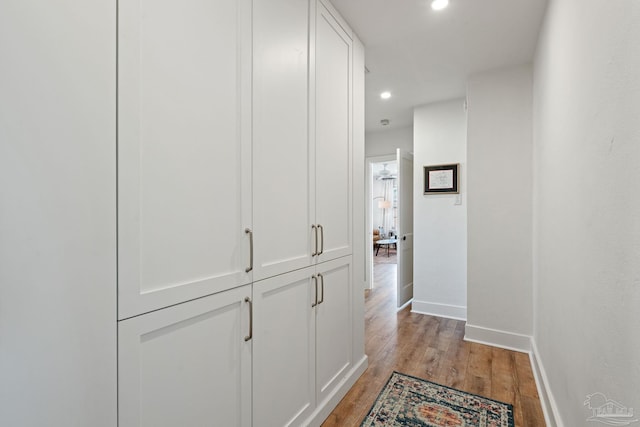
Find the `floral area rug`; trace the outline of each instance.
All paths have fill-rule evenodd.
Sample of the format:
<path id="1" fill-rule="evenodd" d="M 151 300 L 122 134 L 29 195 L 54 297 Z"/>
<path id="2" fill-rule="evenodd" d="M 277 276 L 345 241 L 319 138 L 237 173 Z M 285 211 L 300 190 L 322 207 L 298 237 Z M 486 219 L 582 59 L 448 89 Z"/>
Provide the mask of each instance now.
<path id="1" fill-rule="evenodd" d="M 397 426 L 434 427 L 514 427 L 513 406 L 507 404 L 447 387 L 414 377 L 394 372 L 381 392 L 366 418 L 360 426 L 364 427 Z"/>

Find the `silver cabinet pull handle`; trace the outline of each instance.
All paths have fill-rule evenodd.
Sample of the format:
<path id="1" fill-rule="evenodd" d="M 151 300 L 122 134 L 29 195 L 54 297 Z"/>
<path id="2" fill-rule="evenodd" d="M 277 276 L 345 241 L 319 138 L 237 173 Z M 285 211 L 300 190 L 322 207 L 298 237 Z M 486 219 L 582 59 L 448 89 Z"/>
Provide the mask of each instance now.
<path id="1" fill-rule="evenodd" d="M 319 302 L 318 300 L 318 304 L 319 304 L 323 303 L 324 299 L 324 277 L 322 274 L 318 273 L 317 275 L 320 279 L 321 289 L 321 298 Z"/>
<path id="2" fill-rule="evenodd" d="M 324 229 L 322 225 L 318 224 L 316 228 L 320 230 L 321 242 L 320 250 L 317 254 L 317 255 L 321 255 L 324 251 Z"/>
<path id="3" fill-rule="evenodd" d="M 247 228 L 246 227 L 245 232 L 245 233 L 249 235 L 250 243 L 250 256 L 249 267 L 246 268 L 245 271 L 247 273 L 253 270 L 253 254 L 254 250 L 253 243 L 253 233 L 251 229 Z"/>
<path id="4" fill-rule="evenodd" d="M 245 297 L 244 301 L 249 304 L 249 333 L 248 335 L 244 337 L 244 341 L 246 342 L 252 339 L 253 333 L 253 307 L 251 299 L 249 297 Z"/>
<path id="5" fill-rule="evenodd" d="M 314 237 L 314 251 L 311 255 L 311 256 L 315 256 L 318 255 L 318 233 L 317 228 L 315 224 L 314 223 L 311 227 L 314 232 L 315 236 Z"/>
<path id="6" fill-rule="evenodd" d="M 315 297 L 315 301 L 311 306 L 312 308 L 318 305 L 318 280 L 316 275 L 314 274 L 312 277 L 313 281 L 314 279 Z"/>

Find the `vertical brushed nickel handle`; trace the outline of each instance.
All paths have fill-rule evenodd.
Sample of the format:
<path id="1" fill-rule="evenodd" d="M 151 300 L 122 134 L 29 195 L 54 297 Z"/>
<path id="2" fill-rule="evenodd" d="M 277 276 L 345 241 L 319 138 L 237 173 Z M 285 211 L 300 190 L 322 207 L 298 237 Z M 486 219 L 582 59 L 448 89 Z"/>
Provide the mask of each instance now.
<path id="1" fill-rule="evenodd" d="M 317 255 L 321 255 L 324 251 L 324 229 L 322 225 L 318 224 L 317 227 L 317 229 L 319 229 L 321 233 L 321 243 L 320 250 L 317 254 Z"/>
<path id="2" fill-rule="evenodd" d="M 251 299 L 249 297 L 245 297 L 244 302 L 248 303 L 249 305 L 249 333 L 248 335 L 244 337 L 244 341 L 246 342 L 252 339 L 253 333 L 253 307 Z"/>
<path id="3" fill-rule="evenodd" d="M 311 306 L 312 308 L 318 305 L 318 280 L 316 275 L 314 274 L 312 277 L 313 281 L 314 279 L 315 295 L 315 301 Z"/>
<path id="4" fill-rule="evenodd" d="M 253 262 L 254 264 L 253 255 L 254 250 L 253 239 L 253 233 L 251 229 L 247 228 L 246 227 L 245 232 L 245 233 L 249 235 L 250 243 L 250 256 L 249 267 L 246 268 L 245 271 L 247 273 L 253 270 Z"/>
<path id="5" fill-rule="evenodd" d="M 324 277 L 322 274 L 318 273 L 317 275 L 320 279 L 321 289 L 321 298 L 319 302 L 317 303 L 319 304 L 323 303 L 324 299 Z"/>
<path id="6" fill-rule="evenodd" d="M 313 223 L 311 227 L 314 232 L 315 236 L 314 237 L 314 251 L 311 255 L 311 256 L 315 256 L 318 255 L 318 233 L 317 228 L 315 224 L 314 225 Z"/>

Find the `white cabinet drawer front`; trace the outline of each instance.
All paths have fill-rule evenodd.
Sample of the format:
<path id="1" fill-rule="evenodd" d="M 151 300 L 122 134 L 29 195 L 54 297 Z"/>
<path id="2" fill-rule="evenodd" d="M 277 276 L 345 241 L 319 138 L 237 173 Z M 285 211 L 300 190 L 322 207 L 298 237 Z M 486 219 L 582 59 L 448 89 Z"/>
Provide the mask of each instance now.
<path id="1" fill-rule="evenodd" d="M 251 342 L 245 342 L 244 337 L 249 331 L 249 306 L 243 299 L 250 296 L 250 285 L 237 289 L 119 322 L 119 427 L 197 427 L 211 424 L 234 426 L 251 426 Z"/>
<path id="2" fill-rule="evenodd" d="M 243 271 L 249 264 L 249 243 L 244 231 L 250 224 L 250 84 L 250 2 L 235 0 L 123 0 L 118 3 L 118 196 L 120 319 L 124 318 L 250 282 L 250 276 Z"/>

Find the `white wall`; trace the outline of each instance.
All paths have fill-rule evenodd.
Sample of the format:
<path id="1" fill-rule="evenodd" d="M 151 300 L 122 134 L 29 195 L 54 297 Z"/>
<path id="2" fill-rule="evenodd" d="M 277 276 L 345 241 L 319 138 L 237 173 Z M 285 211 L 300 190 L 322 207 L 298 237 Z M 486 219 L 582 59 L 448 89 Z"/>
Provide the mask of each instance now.
<path id="1" fill-rule="evenodd" d="M 604 1 L 551 0 L 536 55 L 534 79 L 534 168 L 535 179 L 534 246 L 535 339 L 538 359 L 544 370 L 552 404 L 566 426 L 583 426 L 591 412 L 582 405 L 588 393 L 600 392 L 628 407 L 640 409 L 640 172 L 640 2 L 633 0 Z"/>
<path id="2" fill-rule="evenodd" d="M 532 292 L 532 71 L 530 64 L 482 73 L 471 77 L 467 83 L 468 119 L 467 159 L 468 163 L 468 314 L 465 338 L 526 351 L 530 349 L 533 311 Z"/>
<path id="3" fill-rule="evenodd" d="M 0 4 L 0 214 L 0 426 L 111 427 L 117 424 L 116 381 L 116 150 L 115 122 L 116 118 L 116 7 L 115 2 L 62 0 L 54 2 L 29 0 L 3 0 Z"/>
<path id="4" fill-rule="evenodd" d="M 448 317 L 465 319 L 466 315 L 467 259 L 467 217 L 466 198 L 467 192 L 466 115 L 463 98 L 451 101 L 432 104 L 416 108 L 414 112 L 414 298 L 412 306 L 413 311 Z M 427 165 L 447 164 L 460 162 L 459 177 L 460 194 L 424 195 L 423 174 L 423 167 Z M 457 197 L 461 197 L 462 204 L 454 205 Z"/>
<path id="5" fill-rule="evenodd" d="M 397 147 L 409 152 L 413 152 L 413 127 L 405 127 L 401 128 L 375 132 L 367 132 L 365 138 L 365 153 L 366 157 L 381 156 L 390 154 L 395 156 Z"/>

